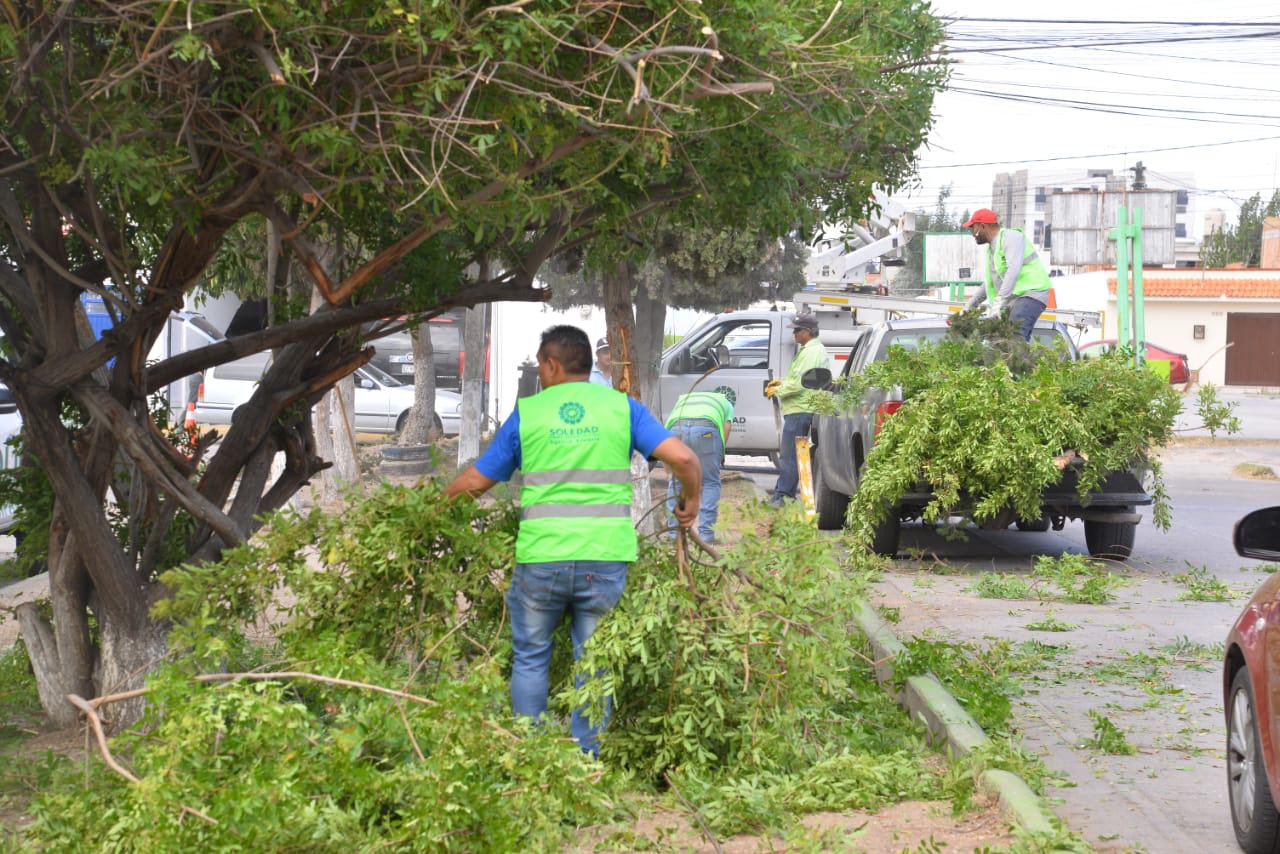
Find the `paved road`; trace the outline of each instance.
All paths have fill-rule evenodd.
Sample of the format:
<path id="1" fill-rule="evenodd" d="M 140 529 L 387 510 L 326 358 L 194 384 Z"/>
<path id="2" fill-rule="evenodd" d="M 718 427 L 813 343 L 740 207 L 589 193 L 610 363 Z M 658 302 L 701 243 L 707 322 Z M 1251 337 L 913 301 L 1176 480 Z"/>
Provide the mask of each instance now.
<path id="1" fill-rule="evenodd" d="M 919 559 L 897 559 L 877 587 L 878 604 L 898 609 L 901 618 L 895 629 L 904 641 L 917 634 L 986 644 L 1000 638 L 1058 645 L 1066 648 L 1044 673 L 1027 678 L 1014 715 L 1025 746 L 1062 778 L 1045 792 L 1056 812 L 1100 852 L 1231 854 L 1237 851 L 1227 804 L 1220 656 L 1226 631 L 1245 600 L 1263 579 L 1257 563 L 1236 556 L 1231 545 L 1232 525 L 1247 510 L 1280 503 L 1280 481 L 1242 477 L 1236 467 L 1245 462 L 1280 473 L 1280 396 L 1235 391 L 1224 395 L 1243 420 L 1242 438 L 1214 441 L 1192 428 L 1180 433 L 1193 438 L 1161 455 L 1175 522 L 1170 532 L 1157 531 L 1147 517 L 1139 527 L 1134 558 L 1114 570 L 1129 580 L 1113 604 L 1098 606 L 980 598 L 970 588 L 980 576 L 993 572 L 1029 575 L 1038 555 L 1087 554 L 1081 522 L 1068 522 L 1062 532 L 973 531 L 966 542 L 952 542 L 919 525 L 904 525 L 901 553 L 920 555 Z M 1192 569 L 1203 570 L 1239 594 L 1229 603 L 1179 600 L 1188 589 L 1173 578 Z M 1095 733 L 1090 711 L 1106 716 L 1139 750 L 1135 756 L 1105 755 L 1082 744 Z M 777 476 L 761 461 L 742 460 L 756 465 L 747 473 L 764 490 Z M 1063 632 L 1035 631 L 1027 627 L 1050 615 L 1077 628 Z M 1194 428 L 1195 418 L 1187 414 L 1179 426 Z"/>

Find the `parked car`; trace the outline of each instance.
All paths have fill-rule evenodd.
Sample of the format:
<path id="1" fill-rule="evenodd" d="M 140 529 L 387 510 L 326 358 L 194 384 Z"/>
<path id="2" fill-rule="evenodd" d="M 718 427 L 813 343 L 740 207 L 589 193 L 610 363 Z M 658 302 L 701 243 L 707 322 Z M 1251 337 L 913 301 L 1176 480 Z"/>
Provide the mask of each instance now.
<path id="1" fill-rule="evenodd" d="M 270 362 L 270 352 L 261 352 L 205 370 L 195 408 L 196 422 L 201 425 L 229 425 L 235 417 L 236 410 L 248 401 Z M 355 427 L 358 432 L 391 433 L 401 431 L 413 405 L 415 389 L 367 363 L 355 371 Z M 460 428 L 461 395 L 447 390 L 436 389 L 436 427 L 446 435 L 456 435 Z"/>
<path id="2" fill-rule="evenodd" d="M 811 465 L 818 528 L 836 531 L 844 526 L 846 510 L 861 481 L 864 467 L 884 422 L 903 405 L 901 390 L 871 387 L 853 409 L 831 415 L 816 415 L 811 430 Z M 1138 472 L 1124 471 L 1111 472 L 1083 500 L 1077 492 L 1078 474 L 1072 466 L 1066 467 L 1061 480 L 1042 494 L 1042 518 L 1030 520 L 1016 519 L 1007 510 L 986 524 L 1001 528 L 1016 524 L 1019 530 L 1046 531 L 1051 525 L 1059 531 L 1067 519 L 1083 519 L 1087 548 L 1093 556 L 1128 557 L 1131 553 L 1139 517 L 1135 506 L 1151 504 Z M 945 339 L 949 325 L 947 317 L 930 317 L 880 322 L 854 345 L 840 375 L 846 378 L 865 371 L 873 362 L 885 360 L 892 346 L 913 349 Z M 923 483 L 902 496 L 877 527 L 871 547 L 876 553 L 889 556 L 896 554 L 901 521 L 921 518 L 935 496 Z M 1035 343 L 1062 347 L 1066 359 L 1077 355 L 1064 326 L 1041 319 L 1032 332 Z"/>
<path id="3" fill-rule="evenodd" d="M 1228 791 L 1234 830 L 1240 848 L 1249 854 L 1277 854 L 1280 850 L 1280 746 L 1280 623 L 1280 572 L 1274 572 L 1262 583 L 1235 621 L 1227 636 L 1223 674 L 1227 743 L 1226 758 Z M 1238 555 L 1280 563 L 1280 506 L 1252 511 L 1236 523 L 1233 540 Z"/>
<path id="4" fill-rule="evenodd" d="M 11 391 L 6 385 L 0 382 L 0 469 L 16 468 L 21 463 L 15 450 L 8 442 L 20 432 L 22 427 L 22 419 Z M 7 533 L 12 529 L 15 522 L 15 509 L 11 504 L 0 505 L 0 533 Z"/>
<path id="5" fill-rule="evenodd" d="M 437 388 L 443 388 L 457 391 L 461 389 L 463 341 L 463 325 L 464 309 L 457 309 L 427 321 L 433 352 Z M 375 338 L 371 342 L 376 351 L 371 364 L 406 384 L 413 385 L 414 369 L 411 332 L 407 330 Z"/>
<path id="6" fill-rule="evenodd" d="M 1180 354 L 1148 341 L 1146 345 L 1145 361 L 1150 362 L 1168 362 L 1170 366 L 1169 379 L 1171 383 L 1186 384 L 1190 376 L 1188 358 L 1185 354 Z M 1104 339 L 1083 344 L 1079 348 L 1080 358 L 1095 358 L 1102 353 L 1114 350 L 1117 344 L 1116 339 Z"/>

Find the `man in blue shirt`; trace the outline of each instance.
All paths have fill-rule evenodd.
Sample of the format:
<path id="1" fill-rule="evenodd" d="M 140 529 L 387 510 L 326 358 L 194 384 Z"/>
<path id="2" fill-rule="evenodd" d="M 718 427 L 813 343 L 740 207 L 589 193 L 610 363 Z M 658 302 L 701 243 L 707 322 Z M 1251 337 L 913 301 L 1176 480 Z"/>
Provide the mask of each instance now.
<path id="1" fill-rule="evenodd" d="M 617 391 L 587 382 L 591 366 L 590 339 L 579 328 L 557 325 L 545 331 L 536 357 L 542 392 L 522 399 L 484 453 L 446 488 L 446 496 L 479 495 L 499 482 L 509 480 L 517 468 L 522 471 L 521 519 L 516 548 L 516 563 L 506 597 L 513 634 L 511 695 L 514 713 L 538 719 L 546 709 L 553 631 L 568 612 L 575 662 L 599 621 L 622 597 L 628 564 L 636 559 L 637 541 L 630 514 L 631 496 L 630 460 L 634 450 L 668 464 L 682 485 L 681 500 L 674 512 L 681 527 L 692 527 L 700 505 L 701 471 L 695 454 L 660 424 L 641 403 Z M 604 720 L 589 722 L 581 709 L 573 710 L 571 732 L 585 753 L 598 754 L 598 734 L 609 718 L 606 706 Z"/>

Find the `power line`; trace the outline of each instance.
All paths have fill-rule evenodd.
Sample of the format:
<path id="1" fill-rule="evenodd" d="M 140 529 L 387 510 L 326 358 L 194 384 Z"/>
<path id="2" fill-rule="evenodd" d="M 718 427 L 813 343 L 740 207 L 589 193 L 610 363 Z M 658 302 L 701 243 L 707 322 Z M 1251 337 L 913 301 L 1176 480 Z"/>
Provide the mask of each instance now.
<path id="1" fill-rule="evenodd" d="M 917 166 L 917 172 L 929 169 L 953 169 L 984 166 L 999 166 L 1014 163 L 1035 163 L 1085 159 L 1097 159 L 1113 157 L 1117 152 L 1112 152 L 1042 158 L 1025 159 L 1014 161 L 996 161 L 926 166 Z M 1125 155 L 1147 154 L 1215 147 L 1231 145 L 1280 140 L 1280 135 L 1257 138 L 1168 147 L 1128 150 Z"/>
<path id="2" fill-rule="evenodd" d="M 1216 22 L 1194 21 L 1138 21 L 1091 19 L 1034 19 L 1012 18 L 986 18 L 944 15 L 940 16 L 940 20 L 955 22 L 1002 23 L 1107 26 L 1111 27 L 1132 25 L 1139 26 L 1166 26 L 1189 27 L 1212 26 L 1248 27 L 1271 27 L 1276 25 L 1271 22 L 1242 22 L 1236 21 Z"/>
<path id="3" fill-rule="evenodd" d="M 1034 50 L 1103 48 L 1119 46 L 1231 40 L 1257 38 L 1268 38 L 1280 36 L 1280 30 L 1274 29 L 1266 32 L 1238 34 L 1225 34 L 1206 36 L 1169 37 L 1156 39 L 1143 39 L 1059 44 L 1047 43 L 1026 44 L 1004 47 L 970 48 L 946 48 L 944 55 L 966 53 L 1001 54 L 1015 51 Z"/>
<path id="4" fill-rule="evenodd" d="M 956 87 L 950 87 L 949 91 L 967 95 L 1041 105 L 1051 107 L 1061 107 L 1139 117 L 1152 117 L 1156 114 L 1163 118 L 1187 121 L 1241 124 L 1248 126 L 1270 126 L 1269 122 L 1276 122 L 1280 127 L 1280 116 L 1259 114 L 1229 113 L 1221 111 L 1192 110 L 1153 106 L 1113 104 L 1010 93 L 1000 93 Z M 1263 120 L 1256 122 L 1225 122 L 1215 116 L 1230 119 L 1252 119 Z"/>

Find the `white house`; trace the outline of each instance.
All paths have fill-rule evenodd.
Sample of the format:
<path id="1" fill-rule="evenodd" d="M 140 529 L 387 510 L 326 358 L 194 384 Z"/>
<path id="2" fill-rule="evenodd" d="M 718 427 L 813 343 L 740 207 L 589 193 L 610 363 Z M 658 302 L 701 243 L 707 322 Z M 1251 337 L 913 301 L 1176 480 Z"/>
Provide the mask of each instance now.
<path id="1" fill-rule="evenodd" d="M 1190 369 L 1199 371 L 1199 382 L 1223 386 L 1280 387 L 1280 269 L 1144 269 L 1142 278 L 1146 339 L 1187 355 Z M 1117 318 L 1117 280 L 1115 271 L 1107 271 L 1106 337 L 1115 337 Z"/>

